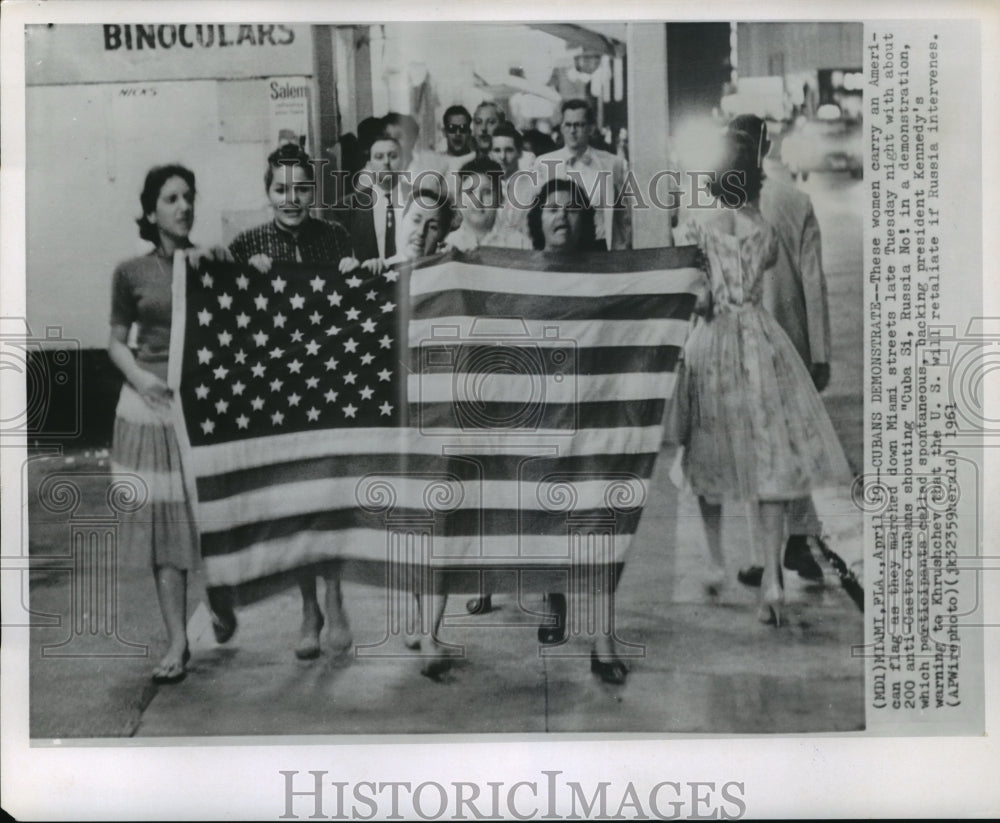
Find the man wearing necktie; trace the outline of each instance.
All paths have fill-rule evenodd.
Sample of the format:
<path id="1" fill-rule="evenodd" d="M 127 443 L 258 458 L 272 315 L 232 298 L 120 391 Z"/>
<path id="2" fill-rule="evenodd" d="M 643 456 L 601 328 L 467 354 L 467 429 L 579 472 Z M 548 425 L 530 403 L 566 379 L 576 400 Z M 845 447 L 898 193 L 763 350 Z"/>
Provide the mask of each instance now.
<path id="1" fill-rule="evenodd" d="M 388 260 L 392 258 L 396 255 L 396 232 L 395 211 L 391 199 L 387 200 L 384 241 L 384 259 Z"/>
<path id="2" fill-rule="evenodd" d="M 539 189 L 552 177 L 571 179 L 583 188 L 598 214 L 596 225 L 596 239 L 605 241 L 609 249 L 626 249 L 631 247 L 631 224 L 628 198 L 622 203 L 617 202 L 625 183 L 625 166 L 622 157 L 591 147 L 590 142 L 595 123 L 593 111 L 585 100 L 573 99 L 563 102 L 560 128 L 564 141 L 564 148 L 539 156 L 536 163 Z"/>
<path id="3" fill-rule="evenodd" d="M 373 136 L 372 144 L 368 148 L 368 160 L 363 171 L 359 175 L 359 189 L 348 200 L 346 223 L 351 238 L 353 258 L 365 264 L 369 261 L 388 260 L 396 254 L 397 248 L 395 209 L 400 205 L 404 195 L 400 190 L 404 183 L 400 176 L 402 156 L 398 140 L 385 130 Z"/>

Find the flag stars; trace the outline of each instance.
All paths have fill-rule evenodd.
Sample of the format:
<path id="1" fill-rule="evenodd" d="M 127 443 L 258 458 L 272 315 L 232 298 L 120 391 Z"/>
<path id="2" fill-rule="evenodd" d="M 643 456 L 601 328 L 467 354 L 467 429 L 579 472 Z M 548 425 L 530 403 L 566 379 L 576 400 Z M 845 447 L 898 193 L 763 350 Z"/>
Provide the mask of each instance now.
<path id="1" fill-rule="evenodd" d="M 242 349 L 234 355 L 234 359 L 237 364 L 241 365 L 245 365 L 247 355 L 245 351 Z"/>
<path id="2" fill-rule="evenodd" d="M 393 341 L 393 338 L 386 334 L 379 341 L 381 348 L 389 349 Z"/>
<path id="3" fill-rule="evenodd" d="M 297 329 L 291 333 L 291 340 L 297 343 L 302 341 L 303 335 L 303 331 Z"/>
<path id="4" fill-rule="evenodd" d="M 262 347 L 266 345 L 269 338 L 268 334 L 262 331 L 258 331 L 252 335 L 253 340 L 258 347 Z"/>
<path id="5" fill-rule="evenodd" d="M 359 391 L 362 400 L 366 400 L 370 399 L 375 391 L 368 386 L 366 386 Z"/>
<path id="6" fill-rule="evenodd" d="M 384 368 L 377 373 L 380 382 L 389 382 L 392 374 L 391 370 Z"/>
<path id="7" fill-rule="evenodd" d="M 295 358 L 287 364 L 290 372 L 296 374 L 300 374 L 303 364 Z"/>
<path id="8" fill-rule="evenodd" d="M 227 400 L 221 399 L 215 403 L 215 408 L 218 414 L 222 415 L 227 411 L 229 405 Z"/>
<path id="9" fill-rule="evenodd" d="M 309 282 L 314 292 L 322 292 L 326 281 L 317 275 Z"/>
<path id="10" fill-rule="evenodd" d="M 314 407 L 312 407 L 306 411 L 307 419 L 310 421 L 314 422 L 318 420 L 320 412 Z"/>
<path id="11" fill-rule="evenodd" d="M 332 403 L 336 401 L 339 393 L 331 389 L 324 394 L 324 397 L 327 403 Z"/>
<path id="12" fill-rule="evenodd" d="M 341 331 L 340 327 L 335 325 L 331 325 L 326 332 L 327 336 L 336 336 Z"/>
<path id="13" fill-rule="evenodd" d="M 271 420 L 274 425 L 280 425 L 284 420 L 284 414 L 280 411 L 275 411 L 271 416 Z"/>
<path id="14" fill-rule="evenodd" d="M 272 380 L 269 385 L 272 392 L 279 392 L 283 384 L 283 380 L 277 379 Z"/>
<path id="15" fill-rule="evenodd" d="M 352 353 L 355 353 L 359 344 L 352 337 L 345 341 L 344 344 L 345 351 Z"/>
<path id="16" fill-rule="evenodd" d="M 225 378 L 229 371 L 225 366 L 220 365 L 215 369 L 213 373 L 216 379 L 221 380 Z"/>
<path id="17" fill-rule="evenodd" d="M 209 363 L 213 355 L 211 351 L 203 347 L 197 351 L 198 360 L 200 365 L 204 365 Z"/>
<path id="18" fill-rule="evenodd" d="M 218 299 L 220 309 L 230 309 L 231 307 L 233 298 L 228 293 L 224 293 L 220 295 L 219 294 Z"/>
<path id="19" fill-rule="evenodd" d="M 206 272 L 201 278 L 201 282 L 204 288 L 212 288 L 213 284 L 213 279 L 211 275 Z"/>
<path id="20" fill-rule="evenodd" d="M 391 301 L 387 301 L 380 306 L 382 313 L 390 313 L 396 308 L 396 304 Z"/>
<path id="21" fill-rule="evenodd" d="M 250 368 L 254 377 L 261 378 L 265 377 L 266 368 L 263 364 L 258 361 L 258 362 Z"/>
<path id="22" fill-rule="evenodd" d="M 345 282 L 349 287 L 354 288 L 361 285 L 363 281 L 354 274 L 352 277 L 345 280 Z"/>
<path id="23" fill-rule="evenodd" d="M 202 383 L 195 388 L 195 392 L 197 399 L 207 399 L 209 392 L 209 388 Z"/>
<path id="24" fill-rule="evenodd" d="M 357 376 L 354 372 L 349 372 L 343 376 L 344 382 L 348 384 L 355 385 Z"/>
<path id="25" fill-rule="evenodd" d="M 260 311 L 266 311 L 268 304 L 268 298 L 263 295 L 259 295 L 254 298 L 255 308 Z"/>
<path id="26" fill-rule="evenodd" d="M 213 433 L 215 426 L 214 420 L 207 419 L 201 422 L 201 427 L 204 434 L 207 435 Z"/>
<path id="27" fill-rule="evenodd" d="M 259 411 L 263 409 L 264 401 L 259 395 L 251 400 L 251 406 L 254 411 Z"/>
<path id="28" fill-rule="evenodd" d="M 249 280 L 243 273 L 237 277 L 235 282 L 237 286 L 240 290 L 247 290 L 249 284 Z"/>
<path id="29" fill-rule="evenodd" d="M 375 357 L 370 353 L 365 353 L 360 358 L 362 365 L 367 365 L 371 364 Z"/>
<path id="30" fill-rule="evenodd" d="M 358 319 L 360 315 L 360 311 L 355 308 L 349 308 L 346 312 L 346 318 L 351 321 L 354 321 Z"/>
<path id="31" fill-rule="evenodd" d="M 288 397 L 288 403 L 290 407 L 297 407 L 301 400 L 301 396 L 294 392 Z"/>
<path id="32" fill-rule="evenodd" d="M 279 276 L 271 280 L 271 284 L 273 289 L 276 293 L 283 293 L 287 282 Z"/>
<path id="33" fill-rule="evenodd" d="M 272 359 L 277 359 L 282 357 L 285 351 L 279 347 L 275 347 L 268 353 Z"/>
<path id="34" fill-rule="evenodd" d="M 232 385 L 232 392 L 234 396 L 241 396 L 246 388 L 245 384 L 242 383 L 242 381 L 238 381 Z"/>
<path id="35" fill-rule="evenodd" d="M 336 290 L 330 294 L 326 296 L 331 306 L 340 306 L 342 301 L 342 297 Z"/>
<path id="36" fill-rule="evenodd" d="M 392 269 L 389 269 L 382 273 L 387 282 L 396 282 L 400 273 Z"/>
<path id="37" fill-rule="evenodd" d="M 290 304 L 293 309 L 302 309 L 304 306 L 305 298 L 298 294 L 296 294 L 290 297 Z"/>
<path id="38" fill-rule="evenodd" d="M 250 321 L 250 317 L 248 315 L 241 311 L 236 317 L 237 328 L 244 328 L 248 327 Z"/>
<path id="39" fill-rule="evenodd" d="M 337 369 L 338 362 L 335 358 L 331 357 L 324 363 L 327 371 L 332 371 Z"/>
<path id="40" fill-rule="evenodd" d="M 381 416 L 387 416 L 391 415 L 394 406 L 387 401 L 384 401 L 379 408 Z"/>
<path id="41" fill-rule="evenodd" d="M 315 340 L 310 340 L 305 347 L 307 355 L 313 356 L 317 355 L 320 347 L 318 343 L 315 342 Z"/>
<path id="42" fill-rule="evenodd" d="M 249 424 L 249 418 L 244 414 L 239 415 L 235 421 L 239 429 L 247 429 Z"/>
<path id="43" fill-rule="evenodd" d="M 376 324 L 371 318 L 367 318 L 361 325 L 362 329 L 367 333 L 374 333 L 376 329 Z"/>
<path id="44" fill-rule="evenodd" d="M 228 347 L 232 340 L 232 335 L 227 331 L 223 331 L 217 334 L 220 346 L 224 347 Z"/>
<path id="45" fill-rule="evenodd" d="M 377 299 L 377 292 L 373 289 L 366 293 L 366 300 L 372 301 Z"/>
<path id="46" fill-rule="evenodd" d="M 207 309 L 203 309 L 197 313 L 200 326 L 208 326 L 211 322 L 213 315 Z"/>
<path id="47" fill-rule="evenodd" d="M 274 315 L 273 320 L 275 328 L 284 328 L 287 319 L 285 315 L 280 312 Z"/>
<path id="48" fill-rule="evenodd" d="M 306 379 L 305 383 L 307 388 L 312 389 L 316 389 L 318 386 L 319 379 L 314 376 Z"/>
<path id="49" fill-rule="evenodd" d="M 310 322 L 314 325 L 318 325 L 322 320 L 322 316 L 318 311 L 314 311 L 309 317 Z"/>
<path id="50" fill-rule="evenodd" d="M 342 408 L 342 410 L 345 416 L 351 418 L 356 418 L 357 409 L 354 405 L 349 403 L 348 405 Z"/>

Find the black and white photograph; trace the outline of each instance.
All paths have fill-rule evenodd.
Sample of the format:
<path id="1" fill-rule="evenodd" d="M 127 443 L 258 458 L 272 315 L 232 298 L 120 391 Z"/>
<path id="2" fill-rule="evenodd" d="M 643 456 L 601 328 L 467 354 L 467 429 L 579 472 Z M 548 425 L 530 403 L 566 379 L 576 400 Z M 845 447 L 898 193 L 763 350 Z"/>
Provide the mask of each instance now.
<path id="1" fill-rule="evenodd" d="M 258 745 L 467 743 L 480 775 L 496 742 L 497 782 L 449 783 L 428 770 L 422 792 L 387 790 L 394 775 L 337 778 L 332 756 L 267 770 L 267 817 L 452 817 L 740 817 L 765 813 L 739 768 L 641 778 L 623 772 L 517 771 L 514 745 L 580 740 L 595 757 L 601 740 L 756 739 L 766 753 L 785 736 L 983 735 L 990 627 L 982 595 L 990 566 L 983 498 L 990 427 L 983 362 L 1000 333 L 982 296 L 979 220 L 962 225 L 951 209 L 958 180 L 987 209 L 978 145 L 959 153 L 954 89 L 968 87 L 968 127 L 982 130 L 979 46 L 953 57 L 977 23 L 923 20 L 909 28 L 858 16 L 756 19 L 748 13 L 673 19 L 663 7 L 640 19 L 426 19 L 287 14 L 230 4 L 224 17 L 181 2 L 145 19 L 136 4 L 108 4 L 108 16 L 66 20 L 36 11 L 12 27 L 23 40 L 22 290 L 1 312 L 4 382 L 24 393 L 2 411 L 4 479 L 20 490 L 4 511 L 4 638 L 25 669 L 21 733 L 42 757 L 81 747 L 160 751 Z M 795 756 L 783 755 L 781 773 L 795 781 Z"/>

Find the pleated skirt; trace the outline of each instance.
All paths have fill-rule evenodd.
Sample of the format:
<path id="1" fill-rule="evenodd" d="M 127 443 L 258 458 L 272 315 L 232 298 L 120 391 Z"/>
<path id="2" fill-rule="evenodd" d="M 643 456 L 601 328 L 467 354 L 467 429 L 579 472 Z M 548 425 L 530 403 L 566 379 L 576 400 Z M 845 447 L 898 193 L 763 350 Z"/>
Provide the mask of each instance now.
<path id="1" fill-rule="evenodd" d="M 147 553 L 153 567 L 170 566 L 184 571 L 197 567 L 199 555 L 198 541 L 192 507 L 185 490 L 181 469 L 181 454 L 169 410 L 154 409 L 147 405 L 135 390 L 124 384 L 116 411 L 112 449 L 112 470 L 116 473 L 134 474 L 141 478 L 147 498 L 146 504 L 133 513 L 123 517 L 121 533 L 123 551 Z"/>
<path id="2" fill-rule="evenodd" d="M 813 489 L 846 485 L 851 479 L 846 457 L 822 401 L 794 345 L 772 316 L 760 306 L 747 305 L 699 323 L 689 336 L 677 385 L 673 416 L 674 438 L 685 446 L 683 470 L 695 493 L 712 501 L 788 501 L 808 495 Z"/>

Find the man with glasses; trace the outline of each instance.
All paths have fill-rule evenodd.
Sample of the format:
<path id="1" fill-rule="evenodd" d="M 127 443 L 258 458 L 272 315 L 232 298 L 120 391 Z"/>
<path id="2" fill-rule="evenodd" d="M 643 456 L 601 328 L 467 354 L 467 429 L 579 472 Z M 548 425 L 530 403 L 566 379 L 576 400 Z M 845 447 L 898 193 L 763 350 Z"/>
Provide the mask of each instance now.
<path id="1" fill-rule="evenodd" d="M 553 177 L 571 179 L 583 188 L 597 213 L 596 236 L 607 244 L 609 249 L 626 249 L 631 247 L 631 223 L 627 200 L 621 204 L 617 202 L 625 184 L 625 169 L 623 160 L 616 155 L 591 147 L 590 142 L 595 126 L 593 110 L 587 102 L 581 99 L 571 99 L 562 103 L 560 128 L 565 146 L 555 151 L 539 156 L 536 165 L 539 187 Z"/>
<path id="2" fill-rule="evenodd" d="M 471 141 L 471 131 L 472 117 L 468 110 L 462 105 L 452 105 L 445 110 L 443 118 L 443 126 L 447 147 L 445 155 L 448 161 L 449 169 L 457 169 L 474 158 L 475 154 Z"/>

